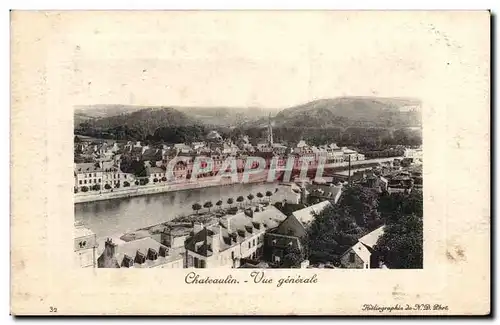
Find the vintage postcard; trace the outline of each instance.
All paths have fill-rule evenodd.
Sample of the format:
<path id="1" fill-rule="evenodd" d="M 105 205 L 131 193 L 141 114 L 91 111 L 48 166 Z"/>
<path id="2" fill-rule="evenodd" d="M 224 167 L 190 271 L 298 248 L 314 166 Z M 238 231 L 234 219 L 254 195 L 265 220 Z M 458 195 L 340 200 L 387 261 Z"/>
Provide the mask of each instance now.
<path id="1" fill-rule="evenodd" d="M 490 314 L 490 15 L 488 11 L 365 11 L 12 11 L 11 16 L 12 127 L 11 178 L 11 312 L 15 315 L 486 315 Z"/>

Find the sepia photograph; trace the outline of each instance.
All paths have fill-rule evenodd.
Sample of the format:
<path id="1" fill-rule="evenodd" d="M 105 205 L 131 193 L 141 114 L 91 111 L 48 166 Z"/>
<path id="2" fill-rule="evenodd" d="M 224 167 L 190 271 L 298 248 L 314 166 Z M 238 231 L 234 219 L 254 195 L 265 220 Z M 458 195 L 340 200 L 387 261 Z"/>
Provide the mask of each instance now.
<path id="1" fill-rule="evenodd" d="M 11 11 L 11 112 L 11 313 L 20 315 L 486 315 L 491 311 L 490 278 L 490 13 L 486 11 L 426 11 L 242 10 L 18 11 Z"/>
<path id="2" fill-rule="evenodd" d="M 413 98 L 353 96 L 312 100 L 307 103 L 281 109 L 254 107 L 185 107 L 164 105 L 158 107 L 98 104 L 75 107 L 74 151 L 75 251 L 81 267 L 114 268 L 293 268 L 418 269 L 423 267 L 422 139 L 420 101 Z M 138 78 L 147 71 L 138 69 Z"/>

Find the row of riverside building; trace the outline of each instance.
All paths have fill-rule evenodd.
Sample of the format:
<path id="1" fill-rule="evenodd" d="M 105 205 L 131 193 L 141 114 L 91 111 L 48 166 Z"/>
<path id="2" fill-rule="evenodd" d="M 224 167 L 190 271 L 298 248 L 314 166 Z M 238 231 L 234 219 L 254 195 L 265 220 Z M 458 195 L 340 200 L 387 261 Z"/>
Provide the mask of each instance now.
<path id="1" fill-rule="evenodd" d="M 303 240 L 306 235 L 306 230 L 317 214 L 338 201 L 341 195 L 342 186 L 330 190 L 333 194 L 317 203 L 295 211 L 287 216 L 271 204 L 260 204 L 241 210 L 234 214 L 227 214 L 210 224 L 195 223 L 190 231 L 178 234 L 166 230 L 156 239 L 148 237 L 127 242 L 119 242 L 107 239 L 102 247 L 98 247 L 95 236 L 92 232 L 81 225 L 76 226 L 75 251 L 79 265 L 83 267 L 116 268 L 234 268 L 263 267 L 282 267 L 286 256 L 290 252 L 304 249 Z M 383 232 L 383 226 L 364 237 L 341 257 L 342 266 L 346 268 L 379 268 L 378 264 L 371 256 L 372 249 L 378 238 Z M 301 267 L 308 267 L 308 261 L 303 261 Z"/>

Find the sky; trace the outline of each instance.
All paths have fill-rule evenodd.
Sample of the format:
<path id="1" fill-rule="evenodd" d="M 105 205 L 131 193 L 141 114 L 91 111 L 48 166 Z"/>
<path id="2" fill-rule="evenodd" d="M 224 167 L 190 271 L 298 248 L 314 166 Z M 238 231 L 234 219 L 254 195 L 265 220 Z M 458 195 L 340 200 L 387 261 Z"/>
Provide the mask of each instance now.
<path id="1" fill-rule="evenodd" d="M 253 106 L 280 109 L 317 99 L 344 96 L 425 97 L 426 93 L 435 91 L 435 84 L 429 83 L 434 74 L 443 79 L 444 62 L 450 59 L 450 51 L 460 46 L 459 41 L 450 40 L 443 31 L 439 35 L 439 23 L 447 23 L 448 18 L 432 20 L 418 19 L 420 14 L 353 12 L 195 12 L 104 13 L 82 14 L 63 14 L 55 27 L 57 40 L 49 55 L 60 58 L 56 63 L 64 69 L 60 77 L 62 85 L 61 91 L 67 102 L 76 105 L 109 104 L 195 106 Z"/>

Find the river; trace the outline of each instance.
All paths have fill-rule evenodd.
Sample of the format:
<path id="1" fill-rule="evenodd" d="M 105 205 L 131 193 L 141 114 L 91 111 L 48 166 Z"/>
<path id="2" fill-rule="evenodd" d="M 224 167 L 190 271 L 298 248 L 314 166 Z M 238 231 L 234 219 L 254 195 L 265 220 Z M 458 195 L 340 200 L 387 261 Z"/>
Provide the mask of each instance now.
<path id="1" fill-rule="evenodd" d="M 226 200 L 230 197 L 236 202 L 236 198 L 240 195 L 246 196 L 251 193 L 255 196 L 254 200 L 258 200 L 256 195 L 259 191 L 263 194 L 270 189 L 273 193 L 279 185 L 274 183 L 265 183 L 261 184 L 239 184 L 182 191 L 161 193 L 128 198 L 124 198 L 75 204 L 75 221 L 81 222 L 95 233 L 98 239 L 120 235 L 124 233 L 171 220 L 179 216 L 193 213 L 192 206 L 195 202 L 202 204 L 210 200 L 214 206 L 219 199 L 223 199 L 223 207 L 227 206 Z M 280 190 L 273 197 L 274 201 L 280 198 Z"/>

